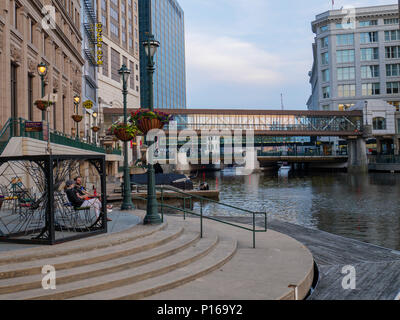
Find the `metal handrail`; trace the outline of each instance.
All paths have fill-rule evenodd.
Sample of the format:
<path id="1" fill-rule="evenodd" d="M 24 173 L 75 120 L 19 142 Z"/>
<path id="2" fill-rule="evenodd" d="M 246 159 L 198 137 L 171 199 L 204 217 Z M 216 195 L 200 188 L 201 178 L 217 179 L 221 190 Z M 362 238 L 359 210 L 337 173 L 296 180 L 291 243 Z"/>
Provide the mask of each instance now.
<path id="1" fill-rule="evenodd" d="M 256 246 L 256 233 L 267 232 L 267 212 L 257 212 L 237 207 L 224 203 L 196 195 L 191 194 L 183 191 L 175 187 L 162 185 L 163 186 L 157 186 L 155 187 L 161 191 L 161 203 L 159 203 L 161 210 L 161 217 L 164 222 L 164 207 L 180 211 L 182 211 L 184 215 L 184 219 L 186 219 L 186 214 L 189 214 L 200 217 L 200 235 L 203 239 L 203 219 L 211 220 L 252 232 L 253 234 L 253 248 L 257 247 Z M 212 217 L 204 216 L 203 211 L 203 201 L 205 201 L 213 203 L 245 212 L 253 215 L 252 224 L 252 228 L 248 228 L 237 224 L 225 221 Z M 190 198 L 191 204 L 193 199 L 197 199 L 200 200 L 200 214 L 191 210 L 187 209 L 185 203 L 183 208 L 181 208 L 170 205 L 164 203 L 164 190 L 168 190 L 188 196 L 183 200 Z M 264 228 L 256 230 L 256 215 L 264 215 Z M 146 185 L 144 185 L 133 182 L 130 183 L 142 187 Z M 142 199 L 147 201 L 147 197 Z"/>

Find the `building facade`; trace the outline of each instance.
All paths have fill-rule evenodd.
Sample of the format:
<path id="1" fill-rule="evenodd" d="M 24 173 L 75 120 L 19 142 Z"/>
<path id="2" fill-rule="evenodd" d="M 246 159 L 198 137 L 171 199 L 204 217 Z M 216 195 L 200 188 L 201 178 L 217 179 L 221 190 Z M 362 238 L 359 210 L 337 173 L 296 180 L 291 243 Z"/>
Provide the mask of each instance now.
<path id="1" fill-rule="evenodd" d="M 312 29 L 315 34 L 315 42 L 313 46 L 314 64 L 309 74 L 312 93 L 307 103 L 308 109 L 313 110 L 346 110 L 353 106 L 359 101 L 374 99 L 382 100 L 399 108 L 400 104 L 400 42 L 399 11 L 397 5 L 387 5 L 354 9 L 332 10 L 316 16 L 316 20 L 312 22 Z"/>
<path id="2" fill-rule="evenodd" d="M 128 95 L 127 99 L 129 108 L 140 108 L 140 88 L 139 55 L 139 32 L 138 5 L 137 0 L 97 0 L 97 14 L 102 25 L 102 42 L 103 63 L 98 69 L 98 93 L 100 113 L 102 108 L 123 108 L 122 82 L 121 76 L 118 71 L 124 63 L 131 72 L 128 82 Z"/>
<path id="3" fill-rule="evenodd" d="M 98 83 L 97 79 L 98 53 L 97 42 L 99 37 L 97 28 L 98 22 L 96 11 L 97 4 L 95 0 L 81 0 L 81 6 L 82 10 L 81 19 L 82 49 L 82 56 L 84 57 L 85 61 L 82 74 L 82 98 L 81 96 L 82 106 L 89 103 L 93 108 L 82 108 L 82 111 L 85 116 L 82 124 L 82 128 L 84 135 L 88 142 L 93 143 L 97 143 L 97 137 L 99 136 L 90 129 L 96 124 L 98 112 Z"/>
<path id="4" fill-rule="evenodd" d="M 176 0 L 139 0 L 139 17 L 140 43 L 146 40 L 149 32 L 160 42 L 160 48 L 158 49 L 154 58 L 155 62 L 155 67 L 153 91 L 154 95 L 154 104 L 155 108 L 171 109 L 182 109 L 186 108 L 186 82 L 185 49 L 184 12 Z M 140 66 L 141 80 L 141 96 L 142 104 L 145 108 L 149 106 L 149 78 L 147 70 L 147 57 L 144 50 L 144 46 L 140 45 L 140 58 L 141 62 Z"/>
<path id="5" fill-rule="evenodd" d="M 51 107 L 48 120 L 51 129 L 68 134 L 75 126 L 71 117 L 74 110 L 73 98 L 75 94 L 81 94 L 82 78 L 82 67 L 84 63 L 81 53 L 82 38 L 80 30 L 80 15 L 81 9 L 79 0 L 1 0 L 0 5 L 0 66 L 1 70 L 0 75 L 0 126 L 4 125 L 9 118 L 20 118 L 36 121 L 42 121 L 42 112 L 34 106 L 34 101 L 41 98 L 41 79 L 38 74 L 37 67 L 39 63 L 44 62 L 47 66 L 47 74 L 45 78 L 45 94 L 56 93 L 57 97 L 55 105 Z M 44 19 L 46 14 L 42 14 L 44 5 L 51 5 L 54 9 L 55 24 L 49 23 L 50 19 Z"/>

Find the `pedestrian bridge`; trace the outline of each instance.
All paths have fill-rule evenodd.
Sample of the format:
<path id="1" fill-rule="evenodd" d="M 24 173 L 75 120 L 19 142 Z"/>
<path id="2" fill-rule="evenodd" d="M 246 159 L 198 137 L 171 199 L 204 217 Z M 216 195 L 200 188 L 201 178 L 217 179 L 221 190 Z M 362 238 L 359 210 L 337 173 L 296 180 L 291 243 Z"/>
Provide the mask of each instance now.
<path id="1" fill-rule="evenodd" d="M 205 130 L 221 131 L 222 130 L 253 130 L 256 136 L 339 136 L 343 137 L 356 136 L 362 136 L 363 132 L 363 116 L 362 111 L 317 111 L 295 110 L 253 110 L 219 109 L 159 109 L 159 110 L 173 115 L 177 126 L 164 127 L 165 130 L 175 131 L 192 130 L 198 132 Z M 123 109 L 109 109 L 105 108 L 103 112 L 107 115 L 123 115 Z M 128 111 L 135 111 L 135 108 Z"/>

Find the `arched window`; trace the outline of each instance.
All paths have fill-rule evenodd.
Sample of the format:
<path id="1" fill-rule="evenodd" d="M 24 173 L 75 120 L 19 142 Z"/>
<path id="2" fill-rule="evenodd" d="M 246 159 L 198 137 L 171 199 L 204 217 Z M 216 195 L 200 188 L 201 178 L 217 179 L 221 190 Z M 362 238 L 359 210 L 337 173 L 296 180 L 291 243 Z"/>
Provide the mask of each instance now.
<path id="1" fill-rule="evenodd" d="M 382 117 L 375 117 L 377 118 L 373 118 L 373 129 L 376 130 L 386 130 L 386 119 Z"/>

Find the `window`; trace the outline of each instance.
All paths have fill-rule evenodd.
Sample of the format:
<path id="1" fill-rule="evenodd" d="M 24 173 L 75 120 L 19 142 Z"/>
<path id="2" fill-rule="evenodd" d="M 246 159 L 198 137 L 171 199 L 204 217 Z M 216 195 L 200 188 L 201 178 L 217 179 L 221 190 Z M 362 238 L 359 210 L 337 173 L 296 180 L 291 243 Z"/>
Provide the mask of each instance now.
<path id="1" fill-rule="evenodd" d="M 325 37 L 321 39 L 321 48 L 328 48 L 329 38 L 327 37 Z"/>
<path id="2" fill-rule="evenodd" d="M 28 74 L 28 120 L 33 121 L 33 83 L 34 76 L 32 74 Z"/>
<path id="3" fill-rule="evenodd" d="M 322 90 L 322 94 L 324 99 L 330 98 L 330 88 L 328 85 L 327 87 L 323 87 Z"/>
<path id="4" fill-rule="evenodd" d="M 386 67 L 386 75 L 387 77 L 396 76 L 400 76 L 400 64 L 387 64 Z"/>
<path id="5" fill-rule="evenodd" d="M 399 92 L 400 82 L 388 82 L 386 88 L 387 86 L 387 94 L 398 94 Z"/>
<path id="6" fill-rule="evenodd" d="M 321 33 L 324 32 L 328 31 L 328 25 L 325 25 L 320 27 L 320 31 Z"/>
<path id="7" fill-rule="evenodd" d="M 364 79 L 368 79 L 376 77 L 379 77 L 379 65 L 371 65 L 369 66 L 362 66 L 361 69 L 361 78 Z"/>
<path id="8" fill-rule="evenodd" d="M 362 84 L 362 95 L 364 96 L 375 95 L 379 95 L 380 93 L 380 84 L 378 83 L 369 83 L 367 84 Z"/>
<path id="9" fill-rule="evenodd" d="M 370 20 L 366 21 L 360 21 L 360 24 L 359 22 L 360 27 L 363 27 L 374 26 L 378 25 L 378 21 L 376 20 Z"/>
<path id="10" fill-rule="evenodd" d="M 397 18 L 393 18 L 389 19 L 384 19 L 384 24 L 387 25 L 395 24 L 399 24 L 399 19 Z"/>
<path id="11" fill-rule="evenodd" d="M 337 35 L 337 45 L 340 46 L 349 45 L 353 45 L 354 43 L 354 34 L 344 34 L 340 35 Z"/>
<path id="12" fill-rule="evenodd" d="M 117 51 L 112 48 L 111 49 L 111 78 L 116 81 L 119 82 L 121 81 L 118 71 L 120 68 L 120 55 Z"/>
<path id="13" fill-rule="evenodd" d="M 337 63 L 347 63 L 354 62 L 355 55 L 355 51 L 353 50 L 338 50 L 337 53 Z"/>
<path id="14" fill-rule="evenodd" d="M 330 70 L 328 69 L 326 69 L 322 71 L 322 81 L 324 82 L 328 82 L 330 79 Z"/>
<path id="15" fill-rule="evenodd" d="M 385 41 L 395 41 L 400 40 L 400 30 L 393 30 L 389 31 L 385 31 Z"/>
<path id="16" fill-rule="evenodd" d="M 388 59 L 396 59 L 400 58 L 400 46 L 392 46 L 390 47 L 385 47 L 385 57 Z"/>
<path id="17" fill-rule="evenodd" d="M 322 108 L 323 111 L 329 111 L 330 107 L 330 105 L 323 105 Z"/>
<path id="18" fill-rule="evenodd" d="M 350 20 L 346 23 L 337 23 L 336 26 L 337 29 L 354 29 L 354 23 L 349 21 L 351 20 L 349 19 Z"/>
<path id="19" fill-rule="evenodd" d="M 386 119 L 382 117 L 375 117 L 377 118 L 373 118 L 373 129 L 376 130 L 386 130 Z"/>
<path id="20" fill-rule="evenodd" d="M 365 48 L 361 49 L 361 61 L 379 60 L 379 53 L 378 48 Z"/>
<path id="21" fill-rule="evenodd" d="M 348 67 L 344 68 L 339 68 L 337 69 L 338 73 L 338 79 L 339 81 L 346 80 L 354 80 L 355 78 L 355 67 Z"/>
<path id="22" fill-rule="evenodd" d="M 103 56 L 102 73 L 103 75 L 108 77 L 109 75 L 108 55 L 108 45 L 104 43 L 102 45 Z"/>
<path id="23" fill-rule="evenodd" d="M 129 61 L 130 65 L 130 71 L 131 69 L 130 78 L 130 88 L 134 90 L 135 88 L 134 67 L 134 63 L 131 61 Z"/>
<path id="24" fill-rule="evenodd" d="M 15 29 L 18 29 L 18 13 L 19 5 L 15 2 L 14 1 L 13 12 L 13 25 Z"/>
<path id="25" fill-rule="evenodd" d="M 339 97 L 348 97 L 355 96 L 355 83 L 353 86 L 353 84 L 351 85 L 339 85 L 338 88 L 338 93 Z"/>
<path id="26" fill-rule="evenodd" d="M 364 44 L 378 42 L 378 32 L 367 32 L 365 33 L 360 33 L 360 40 L 361 44 Z"/>

